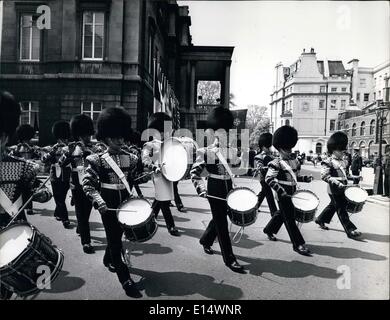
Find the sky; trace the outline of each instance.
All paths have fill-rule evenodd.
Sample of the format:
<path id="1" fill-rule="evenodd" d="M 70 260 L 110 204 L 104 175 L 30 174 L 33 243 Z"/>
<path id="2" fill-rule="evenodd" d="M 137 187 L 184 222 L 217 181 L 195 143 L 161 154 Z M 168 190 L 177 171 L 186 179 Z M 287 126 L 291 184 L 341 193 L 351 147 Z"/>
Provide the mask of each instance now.
<path id="1" fill-rule="evenodd" d="M 347 62 L 354 58 L 360 59 L 359 66 L 373 67 L 389 59 L 390 45 L 390 16 L 389 3 L 385 1 L 240 1 L 178 1 L 178 5 L 188 5 L 192 24 L 190 28 L 193 45 L 235 46 L 231 68 L 231 91 L 235 96 L 235 102 L 240 109 L 252 104 L 268 106 L 270 102 L 270 96 L 275 78 L 275 65 L 280 62 L 287 67 L 298 59 L 304 48 L 308 51 L 312 46 L 317 54 L 317 59 L 342 60 L 345 67 L 349 67 Z"/>

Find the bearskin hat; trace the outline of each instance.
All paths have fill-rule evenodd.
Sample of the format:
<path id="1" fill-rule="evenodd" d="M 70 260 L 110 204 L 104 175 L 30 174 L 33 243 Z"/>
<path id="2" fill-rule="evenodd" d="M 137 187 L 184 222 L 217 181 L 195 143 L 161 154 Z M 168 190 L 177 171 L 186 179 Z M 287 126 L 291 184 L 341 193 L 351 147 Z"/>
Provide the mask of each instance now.
<path id="1" fill-rule="evenodd" d="M 148 123 L 148 128 L 153 129 L 154 129 L 160 132 L 164 132 L 164 122 L 167 121 L 172 121 L 172 118 L 167 114 L 163 112 L 156 112 L 150 116 Z"/>
<path id="2" fill-rule="evenodd" d="M 20 105 L 18 103 L 15 99 L 13 95 L 8 92 L 0 92 L 0 135 L 4 133 L 9 137 L 10 137 L 14 134 L 19 122 L 21 111 Z"/>
<path id="3" fill-rule="evenodd" d="M 259 138 L 258 145 L 260 149 L 263 147 L 270 148 L 272 145 L 272 139 L 273 137 L 271 133 L 267 132 L 268 133 L 262 133 Z"/>
<path id="4" fill-rule="evenodd" d="M 125 109 L 121 107 L 110 107 L 103 110 L 100 114 L 97 120 L 97 132 L 96 136 L 98 140 L 102 140 L 106 138 L 128 138 L 131 127 L 131 117 L 129 113 Z"/>
<path id="5" fill-rule="evenodd" d="M 226 131 L 228 131 L 233 128 L 234 117 L 233 116 L 232 112 L 228 109 L 221 106 L 220 106 L 210 110 L 212 111 L 208 114 L 207 121 L 207 128 L 213 129 L 215 131 L 219 129 L 223 129 Z"/>
<path id="6" fill-rule="evenodd" d="M 338 131 L 333 134 L 332 134 L 327 143 L 327 148 L 329 153 L 331 153 L 336 150 L 342 151 L 347 149 L 348 142 L 348 138 L 346 134 L 345 133 L 341 131 Z"/>
<path id="7" fill-rule="evenodd" d="M 55 122 L 52 127 L 52 133 L 56 140 L 57 139 L 69 139 L 71 134 L 70 131 L 70 126 L 68 122 L 63 120 L 62 120 Z"/>
<path id="8" fill-rule="evenodd" d="M 287 125 L 281 127 L 276 130 L 273 136 L 273 145 L 277 150 L 284 149 L 292 149 L 296 144 L 298 140 L 298 133 L 296 129 L 291 126 Z"/>
<path id="9" fill-rule="evenodd" d="M 94 128 L 92 119 L 88 116 L 84 114 L 81 114 L 73 116 L 70 122 L 70 126 L 72 135 L 74 138 L 78 138 L 85 135 L 93 135 L 94 133 Z"/>
<path id="10" fill-rule="evenodd" d="M 16 130 L 17 139 L 20 141 L 26 141 L 30 140 L 34 137 L 35 131 L 33 127 L 31 125 L 27 124 L 23 124 L 23 125 L 18 126 Z"/>

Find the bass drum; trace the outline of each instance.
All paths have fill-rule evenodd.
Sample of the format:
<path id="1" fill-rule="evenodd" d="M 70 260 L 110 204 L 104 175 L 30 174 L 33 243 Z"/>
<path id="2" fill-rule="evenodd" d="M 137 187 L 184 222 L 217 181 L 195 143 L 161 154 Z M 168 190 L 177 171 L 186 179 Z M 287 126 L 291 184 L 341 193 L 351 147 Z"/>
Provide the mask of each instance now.
<path id="1" fill-rule="evenodd" d="M 34 227 L 26 222 L 17 222 L 5 228 L 0 231 L 0 285 L 22 297 L 34 294 L 44 289 L 57 278 L 63 266 L 64 258 L 62 251 L 53 246 L 51 240 L 42 234 Z M 47 269 L 48 271 L 48 277 L 44 279 L 49 282 L 42 283 L 40 280 Z"/>

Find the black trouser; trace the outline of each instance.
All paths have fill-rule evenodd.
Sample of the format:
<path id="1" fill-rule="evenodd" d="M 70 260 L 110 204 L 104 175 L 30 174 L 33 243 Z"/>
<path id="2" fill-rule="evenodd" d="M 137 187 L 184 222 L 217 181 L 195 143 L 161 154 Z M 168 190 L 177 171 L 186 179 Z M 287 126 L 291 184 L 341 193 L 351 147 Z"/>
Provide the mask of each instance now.
<path id="1" fill-rule="evenodd" d="M 54 200 L 56 204 L 56 207 L 54 212 L 54 216 L 62 220 L 60 221 L 65 221 L 69 220 L 68 213 L 65 201 L 69 188 L 70 188 L 69 181 L 64 181 L 61 179 L 54 179 L 51 181 L 53 196 Z"/>
<path id="2" fill-rule="evenodd" d="M 289 235 L 291 241 L 294 247 L 305 244 L 305 242 L 301 233 L 296 223 L 295 218 L 295 209 L 292 202 L 291 198 L 283 198 L 278 201 L 280 211 L 275 212 L 275 213 L 269 222 L 264 229 L 264 232 L 267 233 L 276 234 L 280 229 L 283 223 L 285 226 Z"/>
<path id="3" fill-rule="evenodd" d="M 386 196 L 390 196 L 390 172 L 386 172 L 386 168 L 385 170 L 384 179 L 384 195 Z"/>
<path id="4" fill-rule="evenodd" d="M 104 264 L 112 263 L 114 265 L 119 282 L 123 285 L 126 281 L 130 279 L 130 275 L 128 267 L 122 260 L 122 253 L 123 249 L 122 244 L 122 240 L 123 230 L 118 221 L 116 212 L 112 211 L 108 211 L 101 215 L 102 220 L 105 230 L 107 242 L 107 245 L 103 259 Z M 114 190 L 102 189 L 101 195 L 105 202 L 108 208 L 118 208 L 121 203 L 129 196 L 126 190 L 116 191 Z"/>
<path id="5" fill-rule="evenodd" d="M 267 200 L 268 206 L 272 217 L 277 210 L 277 209 L 272 190 L 268 184 L 265 181 L 261 180 L 260 183 L 262 187 L 262 189 L 258 195 L 258 203 L 259 207 L 260 207 L 265 197 Z"/>
<path id="6" fill-rule="evenodd" d="M 87 197 L 80 186 L 76 186 L 72 191 L 73 202 L 75 206 L 76 216 L 78 224 L 78 229 L 81 239 L 81 243 L 82 245 L 86 244 L 90 244 L 91 240 L 90 235 L 90 231 L 89 220 L 91 212 L 92 207 L 92 203 Z"/>
<path id="7" fill-rule="evenodd" d="M 360 171 L 358 170 L 352 170 L 352 175 L 354 176 L 358 176 L 360 175 Z M 360 180 L 359 178 L 353 178 L 353 184 L 357 185 L 359 184 Z"/>
<path id="8" fill-rule="evenodd" d="M 166 223 L 167 228 L 169 229 L 176 226 L 175 225 L 174 221 L 169 205 L 170 205 L 170 201 L 162 201 L 154 200 L 153 204 L 152 205 L 152 209 L 156 219 L 161 209 L 164 219 Z"/>
<path id="9" fill-rule="evenodd" d="M 208 198 L 212 215 L 212 219 L 209 223 L 207 228 L 199 241 L 202 245 L 211 247 L 217 237 L 220 247 L 223 259 L 225 264 L 230 264 L 236 260 L 236 257 L 234 256 L 228 228 L 228 222 L 227 218 L 228 208 L 226 201 Z M 208 190 L 211 195 L 225 199 L 228 193 L 232 188 L 232 184 L 231 180 L 221 180 L 210 178 L 208 180 Z"/>
<path id="10" fill-rule="evenodd" d="M 134 184 L 133 186 L 137 193 L 138 197 L 143 197 L 142 191 L 141 190 L 138 184 Z"/>
<path id="11" fill-rule="evenodd" d="M 345 197 L 343 193 L 336 195 L 337 194 L 329 195 L 330 199 L 331 200 L 327 207 L 326 206 L 316 220 L 320 223 L 325 223 L 329 224 L 333 217 L 336 212 L 343 227 L 346 233 L 348 234 L 352 231 L 357 229 L 355 225 L 350 221 L 348 213 L 346 209 L 347 202 Z"/>
<path id="12" fill-rule="evenodd" d="M 179 181 L 173 182 L 174 199 L 176 207 L 178 208 L 183 207 L 183 205 L 182 201 L 178 192 L 178 184 L 179 182 L 177 182 Z"/>

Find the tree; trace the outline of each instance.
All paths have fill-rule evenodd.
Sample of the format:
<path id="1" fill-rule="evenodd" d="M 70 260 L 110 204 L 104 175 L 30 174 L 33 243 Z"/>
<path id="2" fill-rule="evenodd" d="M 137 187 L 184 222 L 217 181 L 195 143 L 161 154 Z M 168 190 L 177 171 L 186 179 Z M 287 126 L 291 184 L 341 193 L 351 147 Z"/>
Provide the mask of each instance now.
<path id="1" fill-rule="evenodd" d="M 250 134 L 250 138 L 249 145 L 255 147 L 258 145 L 258 140 L 261 134 L 265 132 L 269 132 L 270 130 L 270 120 L 267 116 L 266 118 L 264 118 L 259 121 L 258 122 L 252 133 Z"/>
<path id="2" fill-rule="evenodd" d="M 234 103 L 235 95 L 232 93 L 230 93 L 229 98 L 229 109 L 235 108 L 237 106 L 235 102 Z"/>
<path id="3" fill-rule="evenodd" d="M 249 105 L 248 108 L 246 124 L 247 129 L 249 129 L 250 139 L 249 144 L 254 147 L 257 145 L 259 137 L 263 132 L 269 132 L 270 128 L 270 119 L 269 119 L 267 107 L 263 106 L 253 105 Z"/>

